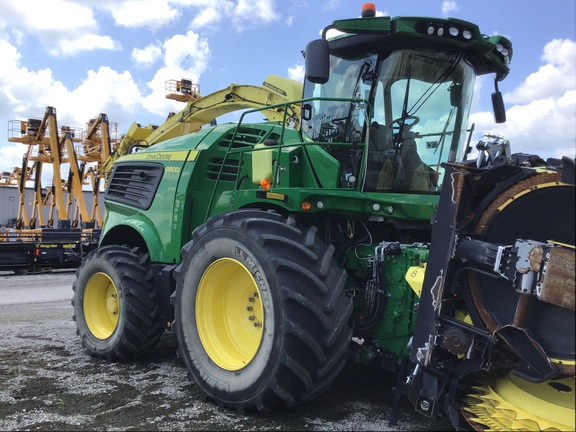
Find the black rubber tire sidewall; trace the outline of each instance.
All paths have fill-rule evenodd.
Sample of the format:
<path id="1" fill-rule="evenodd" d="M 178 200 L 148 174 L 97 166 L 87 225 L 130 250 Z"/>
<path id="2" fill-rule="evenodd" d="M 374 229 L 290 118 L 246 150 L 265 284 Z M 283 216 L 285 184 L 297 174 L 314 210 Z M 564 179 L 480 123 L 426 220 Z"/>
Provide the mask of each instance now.
<path id="1" fill-rule="evenodd" d="M 274 304 L 280 304 L 280 294 L 277 288 L 279 284 L 264 252 L 245 235 L 237 230 L 221 228 L 204 235 L 190 250 L 183 265 L 185 269 L 181 279 L 189 288 L 180 291 L 181 296 L 176 305 L 182 340 L 191 354 L 189 367 L 200 386 L 205 381 L 210 383 L 206 391 L 221 400 L 236 403 L 249 400 L 265 386 L 267 377 L 273 375 L 280 350 L 279 346 L 283 343 L 281 326 L 283 322 L 282 311 L 274 308 Z M 207 267 L 218 258 L 234 258 L 246 267 L 258 283 L 264 312 L 263 338 L 255 358 L 244 368 L 238 371 L 227 371 L 222 369 L 211 360 L 202 346 L 195 322 L 196 318 L 195 301 L 198 284 Z"/>
<path id="2" fill-rule="evenodd" d="M 77 271 L 73 286 L 74 294 L 72 301 L 74 312 L 73 318 L 77 326 L 77 332 L 84 346 L 92 356 L 112 360 L 120 360 L 138 357 L 156 346 L 164 332 L 158 320 L 158 304 L 150 264 L 146 256 L 136 248 L 131 249 L 124 246 L 111 245 L 98 248 L 85 257 Z M 118 293 L 119 316 L 115 331 L 106 339 L 100 339 L 93 335 L 87 324 L 84 309 L 84 298 L 86 286 L 92 276 L 97 273 L 104 273 L 112 280 Z"/>

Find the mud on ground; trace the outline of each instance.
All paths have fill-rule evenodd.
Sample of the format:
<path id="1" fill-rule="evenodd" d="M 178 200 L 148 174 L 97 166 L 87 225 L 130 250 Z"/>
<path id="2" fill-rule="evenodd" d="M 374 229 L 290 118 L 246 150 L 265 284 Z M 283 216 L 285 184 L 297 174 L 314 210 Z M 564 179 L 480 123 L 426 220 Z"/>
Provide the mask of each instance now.
<path id="1" fill-rule="evenodd" d="M 412 406 L 404 401 L 399 423 L 393 427 L 388 424 L 392 402 L 393 377 L 376 368 L 352 364 L 347 367 L 328 391 L 318 399 L 290 410 L 266 415 L 243 415 L 234 411 L 219 409 L 216 405 L 202 401 L 196 386 L 187 380 L 185 366 L 175 355 L 177 342 L 173 334 L 165 334 L 158 349 L 139 361 L 112 363 L 92 358 L 83 349 L 77 336 L 69 299 L 34 303 L 27 297 L 27 303 L 6 302 L 6 295 L 13 296 L 26 292 L 26 285 L 48 286 L 56 292 L 63 293 L 72 286 L 73 273 L 28 276 L 0 275 L 0 327 L 0 430 L 283 430 L 445 430 L 451 426 L 445 419 L 430 420 L 415 413 Z"/>

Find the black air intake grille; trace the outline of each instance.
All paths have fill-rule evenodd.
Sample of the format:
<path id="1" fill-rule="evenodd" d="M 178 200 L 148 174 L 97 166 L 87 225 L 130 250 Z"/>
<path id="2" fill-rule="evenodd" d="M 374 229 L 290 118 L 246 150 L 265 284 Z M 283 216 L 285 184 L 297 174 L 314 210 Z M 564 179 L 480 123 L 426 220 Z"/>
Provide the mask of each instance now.
<path id="1" fill-rule="evenodd" d="M 219 147 L 235 149 L 240 148 L 252 147 L 256 144 L 262 141 L 264 136 L 268 133 L 266 130 L 256 128 L 246 127 L 240 127 L 236 134 L 235 139 L 231 144 L 230 142 L 234 136 L 233 131 L 223 137 L 218 143 Z"/>
<path id="2" fill-rule="evenodd" d="M 220 178 L 221 181 L 236 181 L 239 170 L 240 160 L 228 158 L 225 165 L 223 158 L 212 158 L 209 162 L 207 168 L 207 177 L 212 180 L 216 180 Z"/>
<path id="3" fill-rule="evenodd" d="M 115 165 L 106 193 L 105 199 L 133 206 L 141 209 L 146 210 L 150 207 L 163 174 L 164 168 L 162 164 L 146 163 L 138 163 L 136 164 L 123 164 Z"/>

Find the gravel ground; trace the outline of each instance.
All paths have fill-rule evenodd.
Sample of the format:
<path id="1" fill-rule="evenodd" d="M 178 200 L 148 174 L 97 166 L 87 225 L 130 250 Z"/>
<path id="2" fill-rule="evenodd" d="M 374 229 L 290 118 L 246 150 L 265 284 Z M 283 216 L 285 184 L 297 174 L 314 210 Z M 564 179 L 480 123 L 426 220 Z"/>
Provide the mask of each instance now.
<path id="1" fill-rule="evenodd" d="M 395 427 L 388 424 L 392 402 L 391 388 L 394 378 L 377 368 L 349 364 L 326 393 L 314 401 L 286 411 L 265 415 L 243 415 L 202 401 L 195 385 L 187 380 L 185 367 L 175 354 L 177 343 L 171 332 L 165 334 L 158 349 L 146 357 L 134 362 L 111 363 L 91 358 L 81 346 L 72 317 L 73 312 L 70 302 L 74 272 L 67 272 L 18 276 L 4 271 L 0 276 L 0 430 L 283 430 L 334 430 L 449 430 L 451 425 L 444 419 L 431 420 L 416 414 L 407 400 L 402 405 L 400 420 Z"/>

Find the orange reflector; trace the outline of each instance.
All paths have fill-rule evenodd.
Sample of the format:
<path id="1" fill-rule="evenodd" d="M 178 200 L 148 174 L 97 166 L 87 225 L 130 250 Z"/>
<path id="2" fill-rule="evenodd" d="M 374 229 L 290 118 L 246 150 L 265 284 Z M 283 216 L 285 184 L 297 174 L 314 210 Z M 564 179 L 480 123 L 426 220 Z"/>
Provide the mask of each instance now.
<path id="1" fill-rule="evenodd" d="M 374 17 L 376 14 L 376 7 L 374 3 L 364 3 L 362 6 L 362 11 L 361 15 L 363 18 L 366 17 Z"/>
<path id="2" fill-rule="evenodd" d="M 306 211 L 310 210 L 312 206 L 310 202 L 303 201 L 301 205 L 302 210 Z"/>
<path id="3" fill-rule="evenodd" d="M 270 188 L 270 182 L 267 178 L 263 178 L 260 182 L 260 185 L 263 190 L 266 191 Z"/>

